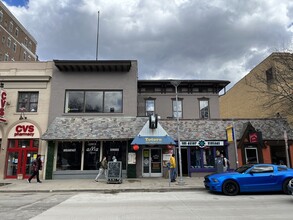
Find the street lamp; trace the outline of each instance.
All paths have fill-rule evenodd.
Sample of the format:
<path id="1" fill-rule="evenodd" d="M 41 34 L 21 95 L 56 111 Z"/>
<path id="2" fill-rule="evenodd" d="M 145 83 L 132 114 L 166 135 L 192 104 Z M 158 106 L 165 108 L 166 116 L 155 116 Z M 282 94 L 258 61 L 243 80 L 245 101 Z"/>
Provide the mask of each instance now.
<path id="1" fill-rule="evenodd" d="M 183 185 L 184 184 L 182 176 L 182 166 L 181 151 L 181 147 L 179 131 L 179 122 L 178 105 L 178 89 L 177 89 L 181 82 L 181 81 L 174 80 L 174 81 L 169 82 L 175 87 L 176 99 L 176 111 L 177 127 L 177 139 L 178 143 L 179 157 L 179 161 L 180 175 L 180 179 L 178 183 L 179 185 Z"/>

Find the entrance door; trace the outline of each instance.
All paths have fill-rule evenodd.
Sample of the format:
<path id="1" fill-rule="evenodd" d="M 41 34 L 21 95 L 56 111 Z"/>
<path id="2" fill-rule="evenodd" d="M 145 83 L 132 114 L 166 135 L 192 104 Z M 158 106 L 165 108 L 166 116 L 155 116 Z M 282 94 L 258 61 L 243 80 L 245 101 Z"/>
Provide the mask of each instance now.
<path id="1" fill-rule="evenodd" d="M 245 155 L 246 163 L 249 163 L 254 164 L 259 163 L 257 148 L 245 148 Z"/>
<path id="2" fill-rule="evenodd" d="M 162 151 L 161 149 L 153 148 L 145 148 L 147 149 L 143 149 L 143 177 L 162 177 Z"/>
<path id="3" fill-rule="evenodd" d="M 31 140 L 10 140 L 10 142 L 9 147 L 7 151 L 6 170 L 6 178 L 16 178 L 20 179 L 27 178 L 31 175 L 32 171 L 32 161 L 37 158 L 38 148 L 32 146 L 34 142 Z"/>

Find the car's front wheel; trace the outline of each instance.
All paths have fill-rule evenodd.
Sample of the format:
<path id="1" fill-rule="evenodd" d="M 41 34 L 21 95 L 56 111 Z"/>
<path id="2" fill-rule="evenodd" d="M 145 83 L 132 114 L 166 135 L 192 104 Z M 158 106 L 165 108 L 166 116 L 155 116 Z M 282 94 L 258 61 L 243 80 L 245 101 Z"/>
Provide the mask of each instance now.
<path id="1" fill-rule="evenodd" d="M 223 185 L 222 190 L 225 195 L 234 196 L 238 194 L 239 192 L 239 187 L 237 183 L 238 182 L 236 182 L 232 180 L 228 180 L 226 181 L 225 181 Z"/>

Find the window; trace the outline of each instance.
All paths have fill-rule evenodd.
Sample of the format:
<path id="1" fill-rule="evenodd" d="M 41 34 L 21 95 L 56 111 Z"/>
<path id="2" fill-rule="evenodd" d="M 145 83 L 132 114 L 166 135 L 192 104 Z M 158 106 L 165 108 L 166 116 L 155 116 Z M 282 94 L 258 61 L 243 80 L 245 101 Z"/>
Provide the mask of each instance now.
<path id="1" fill-rule="evenodd" d="M 26 58 L 26 54 L 27 55 L 26 51 L 24 51 L 23 55 L 23 59 L 25 62 Z"/>
<path id="2" fill-rule="evenodd" d="M 65 109 L 65 113 L 72 113 L 76 112 L 81 113 L 87 112 L 92 113 L 122 113 L 122 91 L 82 91 L 78 90 L 76 91 L 66 91 Z"/>
<path id="3" fill-rule="evenodd" d="M 13 24 L 12 20 L 9 24 L 9 31 L 12 32 L 13 30 Z"/>
<path id="4" fill-rule="evenodd" d="M 0 22 L 4 21 L 3 20 L 3 13 L 4 12 L 0 11 Z"/>
<path id="5" fill-rule="evenodd" d="M 172 102 L 173 108 L 172 106 L 173 112 L 173 117 L 176 118 L 177 118 L 177 103 L 175 99 L 173 99 Z M 178 98 L 178 117 L 181 118 L 182 118 L 182 100 L 179 100 Z"/>
<path id="6" fill-rule="evenodd" d="M 4 61 L 9 61 L 9 55 L 6 53 L 4 57 Z"/>
<path id="7" fill-rule="evenodd" d="M 97 164 L 100 160 L 100 142 L 92 141 L 88 142 L 85 142 L 84 159 L 84 167 L 83 165 L 84 170 L 96 170 L 97 168 Z"/>
<path id="8" fill-rule="evenodd" d="M 15 42 L 13 45 L 13 51 L 16 52 L 17 44 Z"/>
<path id="9" fill-rule="evenodd" d="M 209 119 L 209 101 L 206 99 L 201 99 L 203 100 L 199 100 L 200 116 L 199 114 L 200 119 Z"/>
<path id="10" fill-rule="evenodd" d="M 37 92 L 19 92 L 18 97 L 18 103 L 17 112 L 37 112 L 38 108 L 38 99 L 39 93 Z"/>
<path id="11" fill-rule="evenodd" d="M 28 41 L 27 36 L 24 40 L 24 44 L 27 48 Z"/>
<path id="12" fill-rule="evenodd" d="M 7 41 L 7 47 L 9 47 L 10 49 L 11 45 L 11 38 L 8 38 Z"/>
<path id="13" fill-rule="evenodd" d="M 28 46 L 29 50 L 32 50 L 32 42 L 30 41 Z"/>
<path id="14" fill-rule="evenodd" d="M 15 30 L 15 36 L 18 37 L 19 33 L 19 29 L 17 27 Z"/>
<path id="15" fill-rule="evenodd" d="M 57 165 L 56 170 L 81 170 L 81 158 L 82 146 L 82 142 L 58 142 L 57 162 Z"/>
<path id="16" fill-rule="evenodd" d="M 146 116 L 153 115 L 155 112 L 155 100 L 153 99 L 147 99 L 146 101 L 145 99 L 145 103 L 146 111 L 145 109 L 146 113 Z"/>
<path id="17" fill-rule="evenodd" d="M 266 73 L 266 77 L 267 83 L 271 83 L 272 82 L 274 78 L 273 73 L 273 69 L 271 68 L 267 70 Z"/>
<path id="18" fill-rule="evenodd" d="M 253 173 L 270 173 L 274 171 L 274 168 L 271 166 L 256 166 L 250 171 Z"/>

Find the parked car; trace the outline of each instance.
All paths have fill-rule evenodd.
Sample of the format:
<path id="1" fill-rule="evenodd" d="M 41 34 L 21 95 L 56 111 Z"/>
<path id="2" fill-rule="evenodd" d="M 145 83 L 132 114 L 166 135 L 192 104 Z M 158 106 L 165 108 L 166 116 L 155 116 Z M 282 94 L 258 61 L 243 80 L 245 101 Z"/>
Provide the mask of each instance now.
<path id="1" fill-rule="evenodd" d="M 293 195 L 293 179 L 291 179 L 288 184 L 288 192 L 289 194 Z"/>
<path id="2" fill-rule="evenodd" d="M 278 191 L 282 191 L 287 194 L 289 193 L 288 186 L 289 181 L 293 178 L 293 169 L 287 167 L 283 165 L 265 164 L 248 164 L 238 168 L 233 172 L 216 173 L 205 176 L 204 184 L 206 189 L 211 191 L 224 193 L 226 195 L 233 196 L 245 192 L 263 192 Z"/>

